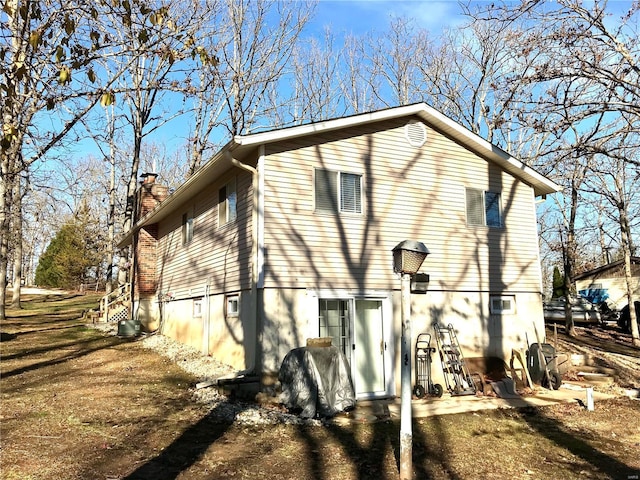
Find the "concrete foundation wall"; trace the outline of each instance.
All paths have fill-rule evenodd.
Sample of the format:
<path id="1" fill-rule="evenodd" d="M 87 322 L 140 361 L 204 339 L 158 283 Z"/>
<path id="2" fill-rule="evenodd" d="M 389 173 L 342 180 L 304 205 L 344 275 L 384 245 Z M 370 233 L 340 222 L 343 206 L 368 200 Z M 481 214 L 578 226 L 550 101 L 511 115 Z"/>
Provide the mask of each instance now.
<path id="1" fill-rule="evenodd" d="M 239 294 L 240 304 L 240 316 L 225 315 L 225 295 L 220 295 L 175 299 L 161 303 L 162 320 L 159 324 L 159 332 L 175 340 L 198 349 L 204 354 L 209 355 L 239 371 L 253 367 L 253 351 L 255 344 L 255 322 L 251 322 L 249 305 L 250 299 L 248 294 Z M 194 316 L 194 301 L 202 302 L 201 315 Z"/>
<path id="2" fill-rule="evenodd" d="M 526 351 L 528 343 L 546 342 L 540 293 L 534 292 L 502 294 L 514 298 L 516 310 L 512 313 L 492 314 L 489 306 L 490 294 L 486 292 L 455 292 L 431 291 L 424 295 L 412 295 L 412 360 L 415 369 L 415 344 L 418 334 L 425 332 L 432 334 L 432 346 L 436 346 L 432 325 L 436 323 L 446 326 L 452 323 L 465 357 L 501 357 L 508 365 L 514 349 Z M 323 296 L 307 290 L 281 290 L 269 289 L 264 292 L 265 305 L 260 345 L 262 349 L 262 369 L 266 372 L 277 372 L 284 357 L 291 349 L 306 345 L 306 338 L 318 337 L 318 296 Z M 400 392 L 400 354 L 401 326 L 400 291 L 389 292 L 392 305 L 392 318 L 390 327 L 394 344 L 389 347 L 393 350 L 395 391 Z M 441 363 L 437 353 L 433 357 L 432 373 L 436 382 L 444 385 Z M 381 297 L 383 292 L 369 292 L 368 297 Z"/>

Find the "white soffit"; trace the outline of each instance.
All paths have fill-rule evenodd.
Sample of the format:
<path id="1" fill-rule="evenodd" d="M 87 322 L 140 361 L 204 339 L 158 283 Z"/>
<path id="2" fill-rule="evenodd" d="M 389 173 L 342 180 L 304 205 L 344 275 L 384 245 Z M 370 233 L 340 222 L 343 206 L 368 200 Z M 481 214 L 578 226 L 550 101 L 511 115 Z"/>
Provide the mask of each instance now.
<path id="1" fill-rule="evenodd" d="M 494 162 L 508 172 L 533 187 L 536 195 L 545 195 L 561 191 L 561 187 L 496 146 L 485 140 L 451 119 L 424 103 L 399 107 L 293 127 L 248 135 L 234 137 L 231 149 L 261 145 L 327 132 L 403 117 L 418 116 L 428 125 L 446 135 L 480 156 Z"/>
<path id="2" fill-rule="evenodd" d="M 433 108 L 424 103 L 419 103 L 362 114 L 265 132 L 235 137 L 214 155 L 212 159 L 183 184 L 156 209 L 138 221 L 134 227 L 126 233 L 118 243 L 119 247 L 127 244 L 135 232 L 143 225 L 159 221 L 171 212 L 190 196 L 191 192 L 207 185 L 216 175 L 232 165 L 231 156 L 241 159 L 246 153 L 253 150 L 259 146 L 286 140 L 404 117 L 419 117 L 428 125 L 459 143 L 478 155 L 495 163 L 509 173 L 533 187 L 536 196 L 551 194 L 563 189 L 547 178 L 513 157 L 503 150 L 485 140 Z"/>

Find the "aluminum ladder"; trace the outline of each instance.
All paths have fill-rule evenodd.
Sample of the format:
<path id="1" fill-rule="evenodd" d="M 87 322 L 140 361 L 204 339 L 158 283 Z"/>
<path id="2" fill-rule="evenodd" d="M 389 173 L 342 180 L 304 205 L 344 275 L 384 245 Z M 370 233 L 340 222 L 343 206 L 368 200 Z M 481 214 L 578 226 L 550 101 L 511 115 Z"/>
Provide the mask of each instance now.
<path id="1" fill-rule="evenodd" d="M 447 388 L 452 396 L 471 395 L 476 394 L 476 387 L 472 377 L 466 364 L 454 329 L 452 325 L 444 326 L 436 324 L 434 326 L 436 341 L 438 348 L 445 380 Z"/>

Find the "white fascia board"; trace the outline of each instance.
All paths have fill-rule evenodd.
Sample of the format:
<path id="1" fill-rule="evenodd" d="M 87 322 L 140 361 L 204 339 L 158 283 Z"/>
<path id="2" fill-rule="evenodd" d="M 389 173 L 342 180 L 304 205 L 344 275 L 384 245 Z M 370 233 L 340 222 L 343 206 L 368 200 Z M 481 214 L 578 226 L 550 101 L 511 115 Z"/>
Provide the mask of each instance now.
<path id="1" fill-rule="evenodd" d="M 391 108 L 374 112 L 362 114 L 292 127 L 266 132 L 234 137 L 234 141 L 237 145 L 246 146 L 271 143 L 283 140 L 287 140 L 317 133 L 320 133 L 347 128 L 400 117 L 415 115 L 428 106 L 423 103 L 399 107 Z"/>
<path id="2" fill-rule="evenodd" d="M 537 172 L 498 147 L 492 144 L 446 116 L 425 103 L 419 103 L 411 105 L 393 108 L 331 120 L 255 134 L 234 137 L 233 142 L 238 146 L 246 147 L 260 145 L 302 137 L 309 135 L 342 129 L 390 119 L 415 115 L 421 118 L 429 125 L 448 135 L 478 155 L 493 161 L 511 174 L 521 179 L 533 187 L 537 196 L 560 192 L 562 188 L 549 179 Z"/>
<path id="3" fill-rule="evenodd" d="M 424 108 L 418 114 L 424 121 L 448 134 L 475 153 L 491 160 L 502 167 L 506 171 L 517 177 L 521 178 L 532 186 L 538 195 L 543 195 L 555 193 L 561 191 L 562 187 L 515 158 L 503 150 L 427 105 L 423 104 Z"/>

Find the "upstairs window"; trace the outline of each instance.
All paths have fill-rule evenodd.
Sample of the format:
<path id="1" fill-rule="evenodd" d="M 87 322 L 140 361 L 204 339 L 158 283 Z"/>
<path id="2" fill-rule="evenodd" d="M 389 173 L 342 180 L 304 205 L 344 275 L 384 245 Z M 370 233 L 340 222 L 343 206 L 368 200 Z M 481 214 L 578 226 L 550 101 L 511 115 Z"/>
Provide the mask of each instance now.
<path id="1" fill-rule="evenodd" d="M 193 238 L 193 226 L 194 220 L 192 212 L 188 212 L 183 214 L 182 219 L 182 244 L 185 245 L 189 244 Z"/>
<path id="2" fill-rule="evenodd" d="M 466 195 L 467 225 L 479 226 L 502 227 L 501 202 L 501 195 L 497 192 L 485 191 L 478 189 L 466 188 Z"/>
<path id="3" fill-rule="evenodd" d="M 236 220 L 237 214 L 236 210 L 237 204 L 236 179 L 234 178 L 219 190 L 218 219 L 218 224 L 220 227 Z"/>
<path id="4" fill-rule="evenodd" d="M 317 212 L 332 213 L 354 213 L 358 214 L 362 213 L 362 176 L 356 174 L 317 169 L 315 171 L 315 208 Z"/>

